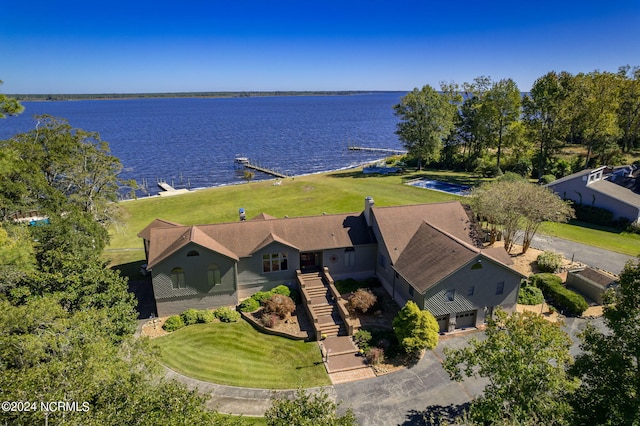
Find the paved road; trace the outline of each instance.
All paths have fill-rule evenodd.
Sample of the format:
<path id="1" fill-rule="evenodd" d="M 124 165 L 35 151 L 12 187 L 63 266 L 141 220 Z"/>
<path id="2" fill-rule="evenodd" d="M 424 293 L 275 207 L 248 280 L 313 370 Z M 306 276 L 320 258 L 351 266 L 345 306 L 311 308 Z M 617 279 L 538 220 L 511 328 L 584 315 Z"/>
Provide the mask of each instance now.
<path id="1" fill-rule="evenodd" d="M 619 274 L 628 260 L 635 260 L 634 257 L 578 243 L 571 241 L 545 235 L 536 235 L 533 240 L 531 247 L 541 250 L 552 250 L 562 254 L 568 259 L 572 259 L 575 261 L 616 274 Z M 637 251 L 640 253 L 640 246 Z"/>

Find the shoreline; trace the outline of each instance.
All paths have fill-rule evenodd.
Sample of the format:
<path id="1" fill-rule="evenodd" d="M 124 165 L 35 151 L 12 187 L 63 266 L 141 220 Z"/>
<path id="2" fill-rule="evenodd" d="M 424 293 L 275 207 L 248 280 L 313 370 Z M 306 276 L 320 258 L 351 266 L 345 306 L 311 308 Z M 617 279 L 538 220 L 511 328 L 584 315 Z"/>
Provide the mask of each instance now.
<path id="1" fill-rule="evenodd" d="M 246 182 L 221 183 L 221 184 L 203 187 L 198 187 L 190 189 L 183 188 L 177 189 L 174 191 L 160 191 L 154 195 L 150 194 L 134 198 L 119 199 L 117 203 L 140 200 L 160 198 L 170 196 L 182 195 L 209 189 L 220 188 L 238 185 L 243 185 L 254 182 L 265 182 L 282 180 L 282 178 L 270 177 L 269 178 Z M 350 165 L 339 168 L 308 173 L 305 173 L 288 176 L 287 178 L 292 178 L 332 173 L 347 170 L 353 170 L 361 168 L 371 164 L 375 164 L 390 157 L 384 157 L 375 160 L 363 162 L 356 165 Z"/>

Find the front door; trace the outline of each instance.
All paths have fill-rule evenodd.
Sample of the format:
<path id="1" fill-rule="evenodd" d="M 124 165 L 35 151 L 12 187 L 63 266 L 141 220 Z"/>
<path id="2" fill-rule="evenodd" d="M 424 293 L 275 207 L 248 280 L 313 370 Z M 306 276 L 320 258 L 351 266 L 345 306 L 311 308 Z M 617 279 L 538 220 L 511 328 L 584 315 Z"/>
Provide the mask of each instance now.
<path id="1" fill-rule="evenodd" d="M 304 253 L 300 253 L 300 267 L 302 272 L 318 271 L 321 267 L 322 261 L 321 262 L 322 256 L 322 252 L 306 252 Z"/>

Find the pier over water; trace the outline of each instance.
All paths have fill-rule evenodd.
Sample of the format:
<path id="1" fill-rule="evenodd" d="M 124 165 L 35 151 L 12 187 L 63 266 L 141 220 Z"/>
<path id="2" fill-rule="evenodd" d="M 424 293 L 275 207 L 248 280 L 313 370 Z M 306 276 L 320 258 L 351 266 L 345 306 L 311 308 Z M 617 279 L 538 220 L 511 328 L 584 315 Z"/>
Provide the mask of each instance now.
<path id="1" fill-rule="evenodd" d="M 357 146 L 348 146 L 348 150 L 359 151 L 366 151 L 386 153 L 391 154 L 402 155 L 407 154 L 407 150 L 396 149 L 380 148 L 367 147 Z"/>

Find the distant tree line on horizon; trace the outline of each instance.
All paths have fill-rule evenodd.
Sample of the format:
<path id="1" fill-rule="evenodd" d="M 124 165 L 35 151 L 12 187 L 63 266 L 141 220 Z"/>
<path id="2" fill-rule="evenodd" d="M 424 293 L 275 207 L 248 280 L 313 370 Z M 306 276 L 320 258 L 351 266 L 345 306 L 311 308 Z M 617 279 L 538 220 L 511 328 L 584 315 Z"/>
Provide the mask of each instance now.
<path id="1" fill-rule="evenodd" d="M 470 83 L 441 83 L 439 91 L 428 85 L 410 92 L 393 108 L 399 119 L 396 132 L 409 154 L 420 166 L 424 164 L 431 166 L 480 172 L 488 176 L 500 175 L 504 170 L 536 178 L 549 174 L 561 177 L 591 166 L 620 164 L 624 159 L 624 155 L 640 148 L 640 67 L 625 65 L 616 73 L 596 71 L 576 74 L 552 71 L 537 79 L 529 92 L 523 94 L 511 78 L 494 81 L 489 76 L 479 76 Z M 571 159 L 557 157 L 562 147 L 575 146 L 584 153 Z"/>
<path id="2" fill-rule="evenodd" d="M 84 94 L 14 94 L 9 96 L 18 101 L 53 101 L 76 100 L 104 100 L 127 99 L 154 98 L 234 98 L 257 97 L 282 96 L 344 96 L 380 92 L 382 91 L 221 91 L 219 92 L 175 92 L 153 93 L 106 93 Z"/>

